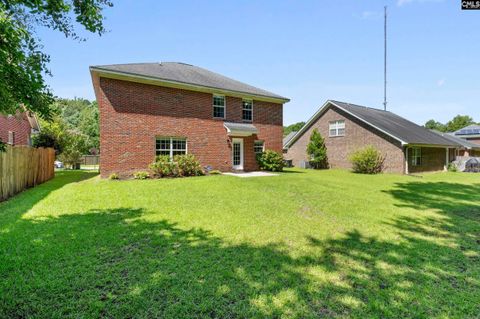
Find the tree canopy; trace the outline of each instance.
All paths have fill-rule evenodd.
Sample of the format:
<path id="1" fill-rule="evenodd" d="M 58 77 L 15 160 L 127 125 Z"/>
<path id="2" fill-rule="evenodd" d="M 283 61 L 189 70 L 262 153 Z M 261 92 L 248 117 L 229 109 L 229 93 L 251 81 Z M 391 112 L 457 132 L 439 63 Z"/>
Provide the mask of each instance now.
<path id="1" fill-rule="evenodd" d="M 284 136 L 287 136 L 289 133 L 299 131 L 305 124 L 305 122 L 298 122 L 284 127 Z"/>
<path id="2" fill-rule="evenodd" d="M 453 132 L 472 124 L 475 124 L 475 122 L 472 117 L 471 117 L 467 115 L 457 115 L 451 120 L 444 124 L 441 123 L 432 119 L 426 122 L 424 126 L 429 129 L 433 129 L 442 132 Z"/>
<path id="3" fill-rule="evenodd" d="M 48 55 L 42 51 L 42 45 L 36 34 L 36 27 L 45 27 L 61 32 L 68 38 L 83 40 L 76 32 L 76 27 L 81 26 L 89 32 L 101 34 L 105 33 L 103 9 L 112 6 L 111 2 L 107 0 L 0 0 L 0 79 L 0 113 L 13 114 L 23 105 L 29 110 L 34 112 L 43 118 L 50 119 L 53 115 L 51 106 L 54 100 L 53 93 L 45 82 L 44 75 L 51 75 L 48 65 L 50 59 Z"/>

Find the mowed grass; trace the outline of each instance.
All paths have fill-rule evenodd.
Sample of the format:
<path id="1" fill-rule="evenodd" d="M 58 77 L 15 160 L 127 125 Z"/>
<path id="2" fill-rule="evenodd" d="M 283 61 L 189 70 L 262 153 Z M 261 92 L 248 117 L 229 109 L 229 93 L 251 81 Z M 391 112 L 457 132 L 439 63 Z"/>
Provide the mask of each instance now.
<path id="1" fill-rule="evenodd" d="M 421 177 L 390 175 L 365 176 L 339 170 L 318 171 L 290 170 L 278 176 L 243 179 L 229 176 L 137 181 L 118 181 L 102 180 L 92 172 L 58 172 L 55 179 L 0 204 L 0 318 L 7 318 L 317 318 L 321 317 L 370 318 L 478 318 L 480 314 L 480 175 L 456 173 L 427 174 Z"/>

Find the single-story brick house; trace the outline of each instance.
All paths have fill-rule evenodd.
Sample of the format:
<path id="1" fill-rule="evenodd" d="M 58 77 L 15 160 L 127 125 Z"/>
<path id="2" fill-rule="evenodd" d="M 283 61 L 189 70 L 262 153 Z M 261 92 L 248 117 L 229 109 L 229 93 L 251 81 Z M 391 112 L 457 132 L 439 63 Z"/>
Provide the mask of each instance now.
<path id="1" fill-rule="evenodd" d="M 316 128 L 325 139 L 329 164 L 331 168 L 351 168 L 349 157 L 351 153 L 367 145 L 372 145 L 381 151 L 385 156 L 385 171 L 395 173 L 409 173 L 444 170 L 449 162 L 454 160 L 456 151 L 459 145 L 425 128 L 407 120 L 391 112 L 337 101 L 328 100 L 284 146 L 284 156 L 286 160 L 292 160 L 294 166 L 300 166 L 308 160 L 306 150 L 312 131 Z"/>
<path id="2" fill-rule="evenodd" d="M 476 144 L 471 141 L 455 136 L 454 133 L 445 133 L 433 130 L 432 131 L 448 139 L 454 143 L 457 143 L 458 145 L 456 153 L 456 156 L 467 157 L 480 157 L 480 144 Z"/>
<path id="3" fill-rule="evenodd" d="M 283 106 L 289 99 L 235 80 L 193 65 L 171 62 L 94 66 L 90 67 L 93 84 L 99 107 L 100 121 L 100 171 L 103 178 L 113 173 L 124 175 L 140 170 L 145 170 L 153 162 L 156 155 L 194 154 L 202 165 L 223 171 L 242 170 L 249 171 L 258 169 L 255 154 L 267 148 L 278 152 L 282 152 Z"/>
<path id="4" fill-rule="evenodd" d="M 32 142 L 32 135 L 36 134 L 40 131 L 40 127 L 39 122 L 36 116 L 32 112 L 26 111 L 17 111 L 16 114 L 8 115 L 4 115 L 0 114 L 0 140 L 5 143 L 12 145 L 26 145 L 31 146 Z"/>
<path id="5" fill-rule="evenodd" d="M 480 145 L 480 125 L 473 124 L 463 128 L 454 132 L 453 133 L 454 136 L 464 139 L 470 142 L 475 144 Z"/>

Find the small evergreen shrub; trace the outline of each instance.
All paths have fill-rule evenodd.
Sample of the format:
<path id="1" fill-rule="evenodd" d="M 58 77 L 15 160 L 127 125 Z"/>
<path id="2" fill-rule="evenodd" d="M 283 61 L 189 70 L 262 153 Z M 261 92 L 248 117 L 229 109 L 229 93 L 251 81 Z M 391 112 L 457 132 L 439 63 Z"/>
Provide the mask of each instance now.
<path id="1" fill-rule="evenodd" d="M 153 171 L 155 176 L 162 177 L 173 177 L 196 176 L 200 176 L 205 174 L 200 164 L 196 158 L 191 154 L 186 155 L 176 155 L 171 161 L 170 157 L 165 155 L 161 156 L 157 156 L 155 162 L 150 165 L 150 169 Z"/>
<path id="2" fill-rule="evenodd" d="M 213 170 L 209 171 L 209 174 L 212 175 L 218 175 L 222 174 L 221 171 L 217 170 Z"/>
<path id="3" fill-rule="evenodd" d="M 350 159 L 352 166 L 353 171 L 357 173 L 370 174 L 377 174 L 383 172 L 385 158 L 375 147 L 371 146 L 366 147 L 358 150 L 351 154 Z"/>
<path id="4" fill-rule="evenodd" d="M 284 160 L 282 155 L 272 150 L 266 150 L 257 156 L 257 161 L 259 165 L 260 169 L 270 171 L 282 171 L 284 166 L 285 165 Z"/>
<path id="5" fill-rule="evenodd" d="M 324 141 L 324 139 L 318 131 L 317 129 L 314 129 L 310 137 L 310 141 L 307 147 L 307 153 L 310 158 L 310 164 L 312 168 L 317 169 L 324 169 L 328 168 L 328 163 L 327 150 Z"/>
<path id="6" fill-rule="evenodd" d="M 119 179 L 119 175 L 117 173 L 113 173 L 109 175 L 109 179 L 112 180 L 117 180 Z"/>
<path id="7" fill-rule="evenodd" d="M 150 176 L 148 172 L 144 171 L 138 171 L 133 174 L 134 179 L 143 180 L 148 179 Z"/>

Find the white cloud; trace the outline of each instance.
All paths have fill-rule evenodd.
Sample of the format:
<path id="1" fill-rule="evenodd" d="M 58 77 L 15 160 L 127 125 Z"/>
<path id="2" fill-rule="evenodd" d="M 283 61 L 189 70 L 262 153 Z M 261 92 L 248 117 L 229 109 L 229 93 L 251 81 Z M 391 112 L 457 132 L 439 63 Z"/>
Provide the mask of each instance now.
<path id="1" fill-rule="evenodd" d="M 373 19 L 380 18 L 382 16 L 382 12 L 372 11 L 363 11 L 360 16 L 363 19 Z"/>
<path id="2" fill-rule="evenodd" d="M 444 78 L 442 78 L 437 81 L 437 86 L 440 87 L 444 86 L 446 81 L 446 79 Z"/>
<path id="3" fill-rule="evenodd" d="M 445 0 L 397 0 L 397 6 L 401 7 L 402 6 L 407 4 L 416 2 L 419 3 L 436 2 L 442 2 Z"/>

